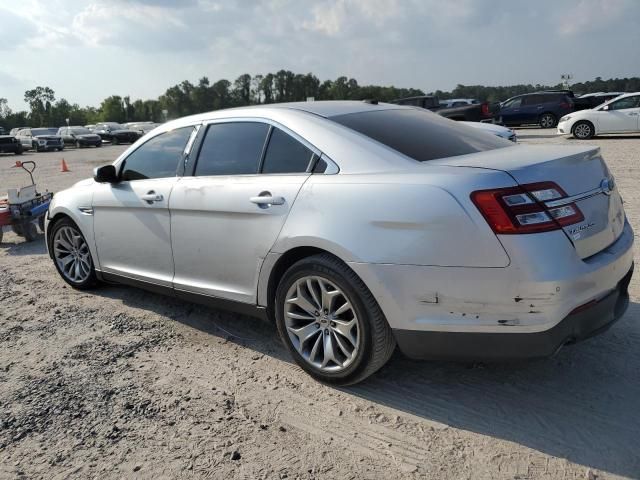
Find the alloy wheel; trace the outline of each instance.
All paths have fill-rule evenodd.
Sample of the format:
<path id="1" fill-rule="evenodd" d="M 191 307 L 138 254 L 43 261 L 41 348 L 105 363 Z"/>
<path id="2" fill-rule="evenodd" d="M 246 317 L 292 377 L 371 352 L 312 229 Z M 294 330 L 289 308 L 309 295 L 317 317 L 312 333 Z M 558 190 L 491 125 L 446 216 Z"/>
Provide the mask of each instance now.
<path id="1" fill-rule="evenodd" d="M 53 243 L 53 247 L 55 260 L 60 270 L 65 277 L 72 282 L 77 283 L 81 283 L 87 280 L 91 274 L 92 262 L 88 245 L 80 232 L 71 226 L 64 226 L 55 232 Z"/>
<path id="2" fill-rule="evenodd" d="M 574 130 L 574 133 L 577 138 L 584 139 L 589 138 L 591 135 L 591 128 L 588 124 L 584 123 L 580 123 L 582 124 L 577 125 Z"/>
<path id="3" fill-rule="evenodd" d="M 540 122 L 542 128 L 550 128 L 554 126 L 555 122 L 553 115 L 546 114 L 541 117 Z"/>
<path id="4" fill-rule="evenodd" d="M 355 359 L 359 351 L 360 333 L 357 315 L 352 303 L 344 292 L 332 282 L 320 276 L 306 276 L 296 280 L 287 292 L 284 307 L 284 320 L 288 336 L 294 348 L 306 362 L 322 372 L 338 372 L 348 367 Z"/>

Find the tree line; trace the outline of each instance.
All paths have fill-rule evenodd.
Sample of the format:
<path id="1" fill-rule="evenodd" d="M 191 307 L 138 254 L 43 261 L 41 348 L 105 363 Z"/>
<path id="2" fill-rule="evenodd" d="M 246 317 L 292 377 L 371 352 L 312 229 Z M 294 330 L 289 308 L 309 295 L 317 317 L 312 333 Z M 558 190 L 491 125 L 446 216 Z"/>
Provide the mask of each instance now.
<path id="1" fill-rule="evenodd" d="M 196 85 L 187 80 L 169 88 L 157 99 L 144 100 L 138 99 L 132 101 L 130 96 L 113 95 L 104 99 L 98 107 L 82 107 L 63 98 L 57 99 L 52 88 L 39 86 L 25 92 L 24 99 L 30 110 L 13 112 L 5 98 L 0 98 L 0 125 L 8 129 L 28 125 L 34 127 L 47 126 L 54 127 L 65 125 L 68 118 L 71 125 L 93 124 L 102 121 L 128 122 L 133 121 L 148 121 L 161 122 L 182 116 L 230 107 L 304 100 L 311 97 L 317 100 L 352 100 L 375 99 L 379 101 L 389 101 L 400 98 L 425 94 L 422 90 L 413 88 L 397 88 L 393 86 L 361 85 L 355 79 L 342 76 L 334 80 L 321 81 L 314 74 L 297 74 L 284 69 L 274 73 L 252 76 L 245 73 L 232 82 L 222 79 L 213 83 L 206 77 L 201 78 Z M 449 92 L 439 90 L 429 93 L 442 99 L 455 98 L 476 98 L 482 101 L 499 102 L 516 95 L 542 90 L 563 88 L 562 84 L 551 85 L 529 84 L 503 86 L 459 85 Z M 640 77 L 604 80 L 599 76 L 595 80 L 574 84 L 570 87 L 578 94 L 605 91 L 640 91 Z"/>

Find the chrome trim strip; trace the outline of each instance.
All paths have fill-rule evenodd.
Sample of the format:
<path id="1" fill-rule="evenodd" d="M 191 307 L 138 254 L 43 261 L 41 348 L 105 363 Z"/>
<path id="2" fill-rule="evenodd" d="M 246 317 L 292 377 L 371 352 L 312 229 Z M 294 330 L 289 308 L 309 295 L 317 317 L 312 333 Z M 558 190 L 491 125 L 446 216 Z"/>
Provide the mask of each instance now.
<path id="1" fill-rule="evenodd" d="M 551 208 L 561 206 L 579 201 L 600 194 L 605 193 L 602 187 L 597 187 L 597 188 L 569 197 L 562 198 L 557 200 L 549 201 L 544 203 L 546 206 Z"/>
<path id="2" fill-rule="evenodd" d="M 92 207 L 79 206 L 78 209 L 82 214 L 89 215 L 93 215 L 94 211 Z"/>

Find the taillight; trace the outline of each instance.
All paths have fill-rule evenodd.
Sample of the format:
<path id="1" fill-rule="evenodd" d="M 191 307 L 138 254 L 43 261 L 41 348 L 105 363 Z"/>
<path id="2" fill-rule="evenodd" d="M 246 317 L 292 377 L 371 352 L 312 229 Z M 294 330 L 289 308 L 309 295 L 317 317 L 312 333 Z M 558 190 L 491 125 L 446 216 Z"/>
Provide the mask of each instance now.
<path id="1" fill-rule="evenodd" d="M 550 208 L 545 206 L 544 202 L 561 199 L 567 197 L 566 193 L 554 182 L 541 182 L 514 187 L 476 191 L 471 194 L 471 199 L 496 234 L 516 234 L 537 233 L 555 230 L 584 220 L 584 216 L 576 204 L 572 203 Z"/>
<path id="2" fill-rule="evenodd" d="M 572 106 L 569 103 L 565 102 L 561 102 L 559 106 L 564 109 L 568 109 Z"/>
<path id="3" fill-rule="evenodd" d="M 488 103 L 483 103 L 481 106 L 481 112 L 483 116 L 490 116 L 490 112 L 489 105 Z"/>

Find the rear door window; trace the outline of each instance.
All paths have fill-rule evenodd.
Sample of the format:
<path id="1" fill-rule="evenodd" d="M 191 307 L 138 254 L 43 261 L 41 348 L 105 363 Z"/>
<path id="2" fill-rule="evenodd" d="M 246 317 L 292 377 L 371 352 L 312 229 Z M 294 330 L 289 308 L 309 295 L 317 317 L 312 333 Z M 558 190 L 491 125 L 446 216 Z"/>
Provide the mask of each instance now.
<path id="1" fill-rule="evenodd" d="M 331 120 L 358 132 L 392 149 L 420 162 L 462 155 L 512 146 L 512 142 L 473 128 L 464 126 L 426 110 L 408 109 L 394 109 L 392 110 L 381 110 L 348 114 L 330 117 Z"/>
<path id="2" fill-rule="evenodd" d="M 263 163 L 262 172 L 266 174 L 289 173 L 302 173 L 307 171 L 314 154 L 311 150 L 290 135 L 279 129 L 274 127 L 271 134 Z"/>
<path id="3" fill-rule="evenodd" d="M 195 169 L 195 176 L 258 174 L 259 165 L 269 129 L 269 125 L 256 122 L 233 122 L 229 123 L 210 124 L 208 128 L 200 150 Z"/>

